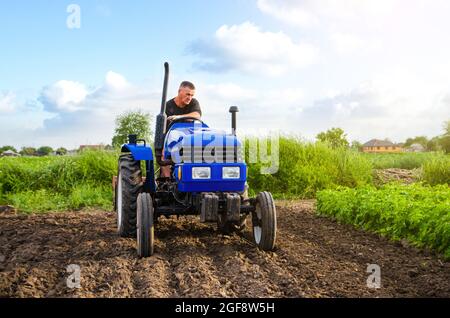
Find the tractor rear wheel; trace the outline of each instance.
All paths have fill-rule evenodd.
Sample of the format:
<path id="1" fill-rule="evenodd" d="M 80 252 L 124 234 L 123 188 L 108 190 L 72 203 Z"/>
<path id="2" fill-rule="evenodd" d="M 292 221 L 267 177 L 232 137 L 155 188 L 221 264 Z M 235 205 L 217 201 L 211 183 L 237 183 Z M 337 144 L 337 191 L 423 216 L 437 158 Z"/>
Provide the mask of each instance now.
<path id="1" fill-rule="evenodd" d="M 140 161 L 136 161 L 131 154 L 122 154 L 119 159 L 117 183 L 115 201 L 116 199 L 117 219 L 117 225 L 119 236 L 124 237 L 136 237 L 136 218 L 137 198 L 142 189 L 142 174 L 140 166 Z"/>
<path id="2" fill-rule="evenodd" d="M 154 211 L 152 199 L 149 193 L 142 193 L 138 195 L 137 204 L 137 251 L 139 257 L 148 257 L 153 255 L 154 249 Z"/>
<path id="3" fill-rule="evenodd" d="M 276 236 L 277 225 L 276 214 L 276 210 L 273 198 L 270 192 L 262 192 L 257 195 L 256 201 L 256 208 L 254 212 L 252 212 L 252 221 L 253 235 L 255 243 L 260 249 L 266 251 L 270 251 L 275 248 Z"/>

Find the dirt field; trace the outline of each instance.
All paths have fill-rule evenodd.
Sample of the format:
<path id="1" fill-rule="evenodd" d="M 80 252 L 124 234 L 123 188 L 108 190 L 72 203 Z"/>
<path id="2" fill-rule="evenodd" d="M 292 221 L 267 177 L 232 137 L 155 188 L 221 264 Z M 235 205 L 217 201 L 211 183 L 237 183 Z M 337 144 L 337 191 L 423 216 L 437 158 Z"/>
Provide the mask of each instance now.
<path id="1" fill-rule="evenodd" d="M 278 247 L 275 252 L 265 253 L 254 248 L 250 242 L 250 231 L 240 235 L 225 236 L 219 235 L 214 226 L 199 223 L 196 218 L 162 219 L 156 229 L 156 255 L 147 259 L 137 259 L 134 240 L 118 238 L 116 234 L 114 213 L 101 211 L 26 216 L 0 213 L 0 297 L 420 297 L 450 297 L 450 263 L 400 243 L 392 243 L 375 235 L 356 230 L 349 226 L 338 224 L 332 220 L 314 216 L 314 201 L 297 201 L 293 202 L 278 202 Z M 378 264 L 381 269 L 381 289 L 368 289 L 366 281 L 370 274 L 366 272 L 368 264 Z M 79 264 L 81 281 L 79 289 L 68 289 L 66 282 L 70 274 L 65 271 L 69 264 Z"/>

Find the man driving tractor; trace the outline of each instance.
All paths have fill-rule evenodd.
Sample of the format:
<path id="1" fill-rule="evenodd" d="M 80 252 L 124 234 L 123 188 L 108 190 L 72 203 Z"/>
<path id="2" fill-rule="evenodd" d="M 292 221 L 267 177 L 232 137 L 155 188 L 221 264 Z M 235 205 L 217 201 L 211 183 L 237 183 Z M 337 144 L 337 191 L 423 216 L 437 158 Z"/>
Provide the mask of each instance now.
<path id="1" fill-rule="evenodd" d="M 195 88 L 194 84 L 188 81 L 183 81 L 180 85 L 177 96 L 166 103 L 167 126 L 173 121 L 184 117 L 188 117 L 200 119 L 202 114 L 199 102 L 194 98 L 195 92 Z M 171 166 L 162 166 L 160 176 L 166 178 L 170 177 L 171 170 Z"/>

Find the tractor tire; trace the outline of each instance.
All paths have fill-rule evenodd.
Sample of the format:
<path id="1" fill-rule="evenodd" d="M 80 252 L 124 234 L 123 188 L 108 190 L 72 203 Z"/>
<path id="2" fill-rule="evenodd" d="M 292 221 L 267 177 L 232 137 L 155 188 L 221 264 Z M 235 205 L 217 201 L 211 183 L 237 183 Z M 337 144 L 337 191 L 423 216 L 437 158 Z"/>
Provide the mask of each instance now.
<path id="1" fill-rule="evenodd" d="M 276 241 L 276 233 L 277 227 L 276 210 L 273 198 L 270 192 L 262 192 L 257 195 L 256 201 L 256 207 L 255 212 L 252 213 L 252 220 L 253 236 L 256 246 L 262 250 L 266 251 L 270 251 L 274 250 Z"/>
<path id="2" fill-rule="evenodd" d="M 142 258 L 151 256 L 154 252 L 154 211 L 152 199 L 149 193 L 142 193 L 138 195 L 137 204 L 137 248 L 138 256 Z"/>
<path id="3" fill-rule="evenodd" d="M 116 194 L 117 224 L 119 237 L 136 237 L 136 218 L 137 198 L 142 189 L 142 174 L 139 161 L 134 160 L 131 154 L 122 154 L 119 159 L 119 164 L 117 181 Z"/>

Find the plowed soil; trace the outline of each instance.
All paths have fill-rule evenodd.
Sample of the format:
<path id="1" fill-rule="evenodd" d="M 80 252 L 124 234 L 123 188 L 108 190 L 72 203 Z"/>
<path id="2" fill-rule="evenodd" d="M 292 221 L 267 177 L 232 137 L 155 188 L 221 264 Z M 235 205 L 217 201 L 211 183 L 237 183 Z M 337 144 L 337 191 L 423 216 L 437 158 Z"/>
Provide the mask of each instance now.
<path id="1" fill-rule="evenodd" d="M 114 213 L 102 211 L 72 212 L 31 216 L 7 214 L 0 215 L 0 297 L 450 297 L 450 264 L 430 253 L 417 250 L 404 243 L 393 243 L 376 235 L 367 233 L 314 214 L 314 201 L 277 202 L 278 224 L 277 249 L 273 252 L 261 252 L 251 244 L 251 231 L 229 236 L 220 235 L 214 225 L 202 224 L 194 217 L 161 219 L 156 228 L 155 256 L 145 259 L 137 259 L 134 239 L 119 238 L 116 233 L 116 218 Z M 378 264 L 381 270 L 381 288 L 375 289 L 367 286 L 369 264 Z M 71 263 L 80 267 L 80 288 L 71 289 L 66 285 L 70 274 L 66 270 Z"/>

